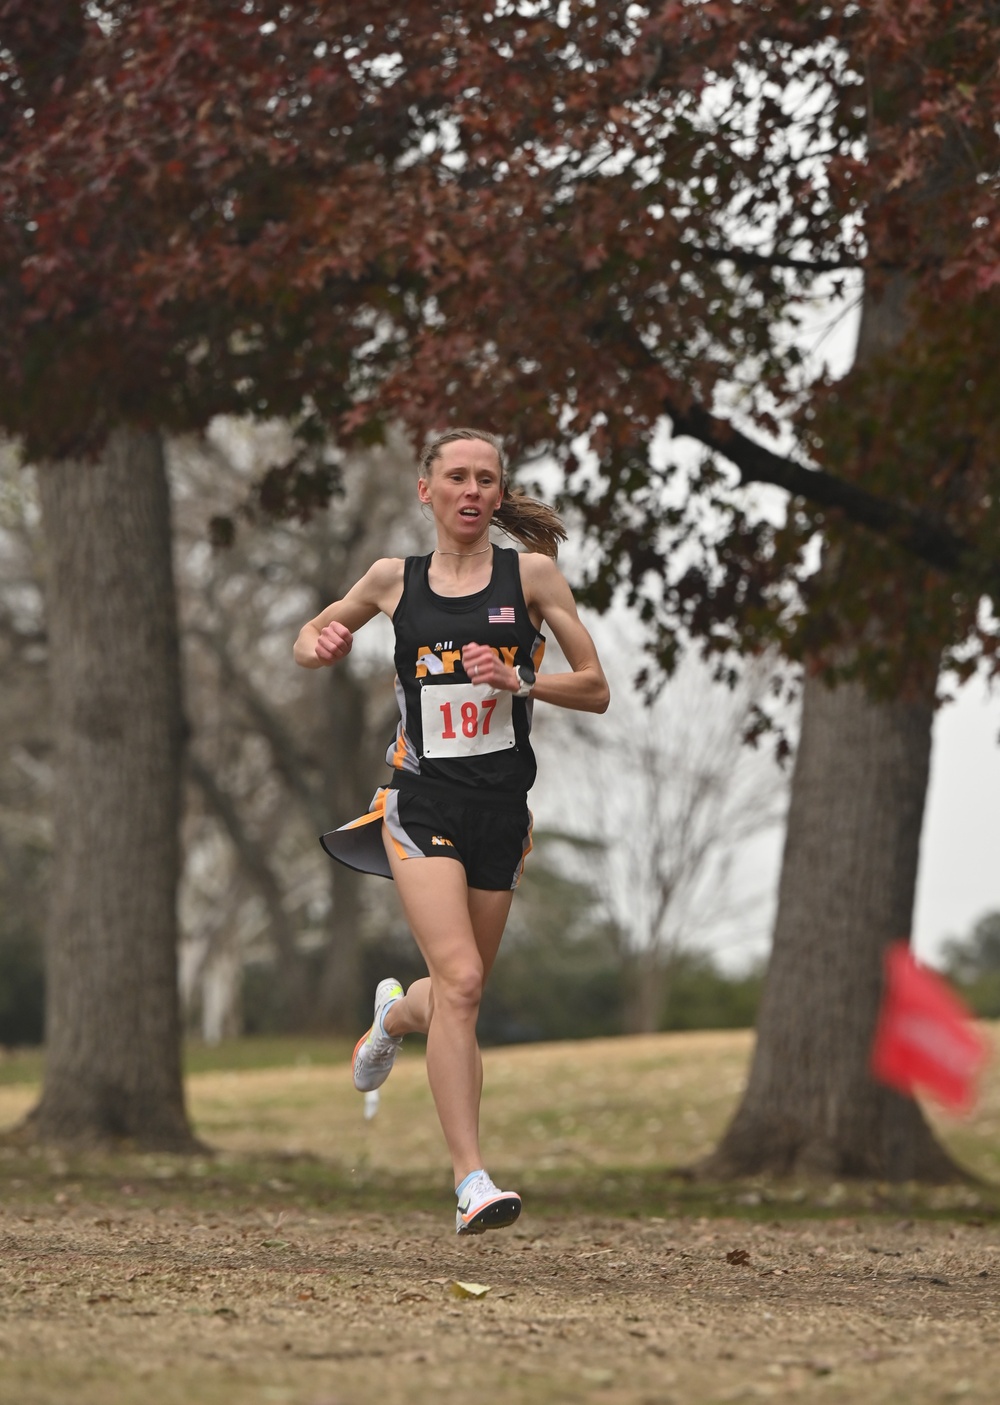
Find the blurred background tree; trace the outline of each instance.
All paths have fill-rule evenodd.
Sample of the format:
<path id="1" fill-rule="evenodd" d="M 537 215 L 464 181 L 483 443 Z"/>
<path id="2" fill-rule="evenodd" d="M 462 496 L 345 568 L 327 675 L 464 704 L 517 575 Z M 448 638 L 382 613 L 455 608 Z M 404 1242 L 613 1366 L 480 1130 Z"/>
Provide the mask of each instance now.
<path id="1" fill-rule="evenodd" d="M 41 1043 L 43 1031 L 43 921 L 51 848 L 52 767 L 38 513 L 30 479 L 20 472 L 16 456 L 10 445 L 0 445 L 0 674 L 4 680 L 0 693 L 0 1045 Z"/>
<path id="2" fill-rule="evenodd" d="M 788 782 L 769 749 L 750 748 L 744 740 L 777 672 L 777 660 L 763 661 L 730 690 L 713 683 L 709 669 L 690 657 L 652 701 L 625 683 L 642 639 L 629 617 L 616 613 L 594 624 L 605 667 L 625 684 L 614 690 L 610 712 L 599 720 L 555 713 L 540 720 L 542 737 L 556 736 L 562 756 L 586 756 L 586 764 L 554 778 L 560 807 L 587 842 L 565 849 L 566 870 L 595 892 L 609 920 L 623 996 L 626 1032 L 651 1032 L 671 1025 L 667 1010 L 678 1010 L 672 989 L 676 979 L 715 967 L 705 949 L 725 928 L 743 943 L 761 936 L 751 883 L 746 878 L 734 889 L 733 869 L 747 858 L 749 844 L 780 825 L 784 815 Z"/>
<path id="3" fill-rule="evenodd" d="M 286 423 L 261 428 L 231 421 L 217 425 L 205 444 L 183 441 L 170 456 L 178 520 L 176 542 L 189 723 L 188 773 L 193 785 L 186 822 L 184 983 L 190 1005 L 198 986 L 205 1032 L 213 1037 L 234 1023 L 243 965 L 256 931 L 278 955 L 272 1017 L 290 1028 L 352 1033 L 362 999 L 359 954 L 366 919 L 361 877 L 327 859 L 318 846 L 318 834 L 365 811 L 381 776 L 396 711 L 390 650 L 362 644 L 343 667 L 311 676 L 290 667 L 289 643 L 304 620 L 318 613 L 378 556 L 415 550 L 422 526 L 408 447 L 396 436 L 384 446 L 337 456 L 338 488 L 328 508 L 314 512 L 306 522 L 271 519 L 256 506 L 255 489 L 266 472 L 278 473 L 297 451 Z M 232 515 L 239 523 L 231 546 L 212 550 L 207 541 L 209 523 Z M 222 840 L 226 863 L 212 862 Z"/>
<path id="4" fill-rule="evenodd" d="M 1000 1018 L 1000 911 L 991 911 L 982 915 L 964 938 L 952 937 L 943 944 L 942 963 L 944 971 L 960 989 L 974 1011 L 979 1017 L 993 1019 Z"/>

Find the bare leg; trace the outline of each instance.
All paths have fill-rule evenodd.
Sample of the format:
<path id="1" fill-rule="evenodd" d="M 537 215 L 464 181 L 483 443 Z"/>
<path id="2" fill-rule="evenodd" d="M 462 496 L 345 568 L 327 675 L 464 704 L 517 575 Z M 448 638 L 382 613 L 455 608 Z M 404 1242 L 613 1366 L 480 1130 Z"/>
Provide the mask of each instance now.
<path id="1" fill-rule="evenodd" d="M 513 896 L 512 891 L 499 891 L 468 889 L 469 909 L 478 950 L 483 961 L 484 970 L 483 983 L 487 980 L 494 964 L 502 938 Z M 476 1051 L 478 1079 L 477 1118 L 483 1083 L 482 1059 L 477 1040 Z"/>
<path id="2" fill-rule="evenodd" d="M 497 894 L 488 890 L 467 889 L 469 912 L 477 947 L 483 962 L 485 983 L 493 967 L 502 937 L 510 905 L 510 895 L 506 893 Z M 386 1033 L 397 1036 L 413 1033 L 427 1035 L 433 1010 L 433 993 L 430 977 L 422 977 L 411 984 L 403 997 L 394 1002 L 385 1018 Z"/>
<path id="3" fill-rule="evenodd" d="M 431 974 L 428 980 L 415 982 L 404 998 L 394 1003 L 385 1016 L 386 1033 L 427 1032 L 427 1074 L 444 1135 L 452 1157 L 456 1185 L 471 1171 L 482 1167 L 478 1130 L 482 1067 L 475 1030 L 484 979 L 495 959 L 511 901 L 511 893 L 469 890 L 461 863 L 447 858 L 400 860 L 389 843 L 386 848 L 408 922 Z"/>
<path id="4" fill-rule="evenodd" d="M 422 977 L 410 985 L 403 997 L 394 1001 L 385 1015 L 383 1023 L 387 1034 L 397 1036 L 414 1033 L 419 1034 L 427 1034 L 430 1025 L 433 1003 L 430 977 Z"/>

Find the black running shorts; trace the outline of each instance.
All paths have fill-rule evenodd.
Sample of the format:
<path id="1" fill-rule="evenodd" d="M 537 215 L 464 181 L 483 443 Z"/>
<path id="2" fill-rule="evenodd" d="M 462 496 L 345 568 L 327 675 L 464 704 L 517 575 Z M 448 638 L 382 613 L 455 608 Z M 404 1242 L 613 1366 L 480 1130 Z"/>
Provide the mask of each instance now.
<path id="1" fill-rule="evenodd" d="M 467 797 L 454 786 L 421 778 L 412 783 L 378 790 L 367 815 L 323 836 L 321 841 L 328 854 L 353 868 L 392 877 L 381 838 L 384 825 L 399 858 L 456 858 L 465 868 L 469 887 L 489 891 L 513 890 L 519 882 L 525 860 L 532 847 L 532 819 L 525 797 L 481 790 Z"/>

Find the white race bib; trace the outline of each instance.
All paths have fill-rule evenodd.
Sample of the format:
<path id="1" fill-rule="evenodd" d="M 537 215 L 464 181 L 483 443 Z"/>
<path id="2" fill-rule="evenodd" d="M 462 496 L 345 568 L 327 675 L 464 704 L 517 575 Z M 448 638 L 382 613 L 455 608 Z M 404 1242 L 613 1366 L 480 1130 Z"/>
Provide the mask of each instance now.
<path id="1" fill-rule="evenodd" d="M 476 684 L 453 684 L 421 687 L 421 715 L 424 756 L 432 759 L 474 756 L 512 748 L 515 744 L 512 715 L 512 692 Z"/>

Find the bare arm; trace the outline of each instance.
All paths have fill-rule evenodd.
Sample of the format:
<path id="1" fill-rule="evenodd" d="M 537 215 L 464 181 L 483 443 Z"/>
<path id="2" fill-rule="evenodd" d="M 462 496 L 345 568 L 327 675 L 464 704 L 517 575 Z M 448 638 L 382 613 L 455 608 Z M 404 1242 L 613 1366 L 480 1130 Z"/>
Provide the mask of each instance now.
<path id="1" fill-rule="evenodd" d="M 377 561 L 341 600 L 335 601 L 301 628 L 292 652 L 296 663 L 303 667 L 313 669 L 334 664 L 351 652 L 354 633 L 380 612 L 392 616 L 400 597 L 403 580 L 403 560 L 388 558 Z"/>
<path id="2" fill-rule="evenodd" d="M 554 562 L 548 557 L 532 553 L 520 557 L 522 586 L 526 603 L 538 613 L 551 630 L 569 663 L 571 672 L 539 675 L 529 695 L 534 699 L 575 710 L 603 713 L 609 705 L 610 691 L 592 637 L 580 619 L 570 587 Z M 470 677 L 475 666 L 479 671 L 477 681 L 512 691 L 517 691 L 518 680 L 512 668 L 502 663 L 488 646 L 475 644 L 463 649 L 462 663 Z"/>

